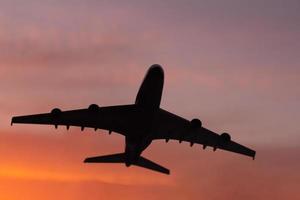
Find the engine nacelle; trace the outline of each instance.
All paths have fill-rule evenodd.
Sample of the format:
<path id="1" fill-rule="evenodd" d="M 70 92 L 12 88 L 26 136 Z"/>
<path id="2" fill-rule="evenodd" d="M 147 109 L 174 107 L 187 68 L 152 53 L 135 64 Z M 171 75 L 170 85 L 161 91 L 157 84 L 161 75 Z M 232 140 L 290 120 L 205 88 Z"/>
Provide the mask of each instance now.
<path id="1" fill-rule="evenodd" d="M 227 133 L 222 133 L 220 136 L 220 138 L 223 143 L 227 143 L 227 142 L 231 141 L 231 136 Z"/>
<path id="2" fill-rule="evenodd" d="M 98 111 L 100 108 L 97 104 L 91 104 L 88 108 L 89 111 L 94 113 Z"/>
<path id="3" fill-rule="evenodd" d="M 54 117 L 59 117 L 62 112 L 59 108 L 54 108 L 53 110 L 52 108 L 51 115 Z"/>
<path id="4" fill-rule="evenodd" d="M 193 128 L 201 128 L 202 126 L 202 122 L 198 119 L 194 118 L 196 119 L 192 119 L 191 122 L 192 129 Z"/>

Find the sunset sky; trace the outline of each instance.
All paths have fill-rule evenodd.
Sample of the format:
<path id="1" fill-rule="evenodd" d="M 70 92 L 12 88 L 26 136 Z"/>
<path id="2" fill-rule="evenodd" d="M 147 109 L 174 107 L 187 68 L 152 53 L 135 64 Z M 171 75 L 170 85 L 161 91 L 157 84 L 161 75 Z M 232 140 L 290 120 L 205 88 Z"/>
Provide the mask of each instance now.
<path id="1" fill-rule="evenodd" d="M 0 200 L 44 200 L 62 199 L 66 200 L 115 199 L 129 200 L 146 199 L 223 200 L 228 199 L 237 200 L 300 199 L 300 86 L 300 0 L 164 0 L 139 0 L 123 1 L 105 0 L 0 0 Z M 79 128 L 72 127 L 67 132 L 64 126 L 56 130 L 52 126 L 22 125 L 10 126 L 11 116 L 48 112 L 56 106 L 63 110 L 85 108 L 94 103 L 103 106 L 133 103 L 140 84 L 148 67 L 155 63 L 161 64 L 165 72 L 165 84 L 161 107 L 188 119 L 200 118 L 204 126 L 219 133 L 230 132 L 232 139 L 257 151 L 256 160 L 231 153 L 208 148 L 204 151 L 200 145 L 195 145 L 191 148 L 188 143 L 155 141 L 142 155 L 171 169 L 170 176 L 135 167 L 127 168 L 123 165 L 111 164 L 87 165 L 82 162 L 85 157 L 120 152 L 124 150 L 124 138 L 117 134 L 108 135 L 107 131 L 94 132 L 91 128 L 81 132 Z"/>

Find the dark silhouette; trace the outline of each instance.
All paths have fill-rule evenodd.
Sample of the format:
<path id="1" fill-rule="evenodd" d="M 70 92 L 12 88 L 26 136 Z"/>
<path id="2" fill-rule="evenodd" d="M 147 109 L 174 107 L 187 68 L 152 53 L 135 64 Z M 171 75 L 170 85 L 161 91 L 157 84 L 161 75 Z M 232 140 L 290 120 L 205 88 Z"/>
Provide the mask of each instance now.
<path id="1" fill-rule="evenodd" d="M 160 104 L 164 81 L 164 73 L 162 67 L 156 64 L 151 66 L 146 75 L 138 92 L 136 99 L 135 104 L 114 106 L 104 107 L 100 107 L 96 104 L 92 104 L 86 109 L 82 109 L 67 111 L 62 111 L 57 108 L 53 109 L 50 113 L 13 117 L 11 123 L 49 124 L 53 125 L 57 128 L 60 125 L 65 125 L 68 130 L 70 126 L 80 126 L 82 131 L 86 127 L 97 129 L 105 129 L 110 132 L 116 132 L 125 136 L 125 152 L 110 155 L 86 158 L 83 162 L 90 163 L 125 163 L 126 166 L 134 165 L 146 168 L 167 174 L 170 174 L 169 170 L 141 156 L 142 152 L 150 145 L 153 140 L 160 139 L 164 139 L 167 143 L 170 139 L 177 140 L 181 143 L 183 141 L 189 142 L 191 147 L 195 143 L 202 144 L 204 149 L 208 146 L 212 147 L 214 151 L 217 149 L 221 149 L 249 156 L 254 159 L 256 152 L 233 141 L 228 133 L 224 133 L 220 135 L 202 127 L 202 122 L 198 119 L 194 119 L 190 121 L 164 110 L 160 108 Z"/>

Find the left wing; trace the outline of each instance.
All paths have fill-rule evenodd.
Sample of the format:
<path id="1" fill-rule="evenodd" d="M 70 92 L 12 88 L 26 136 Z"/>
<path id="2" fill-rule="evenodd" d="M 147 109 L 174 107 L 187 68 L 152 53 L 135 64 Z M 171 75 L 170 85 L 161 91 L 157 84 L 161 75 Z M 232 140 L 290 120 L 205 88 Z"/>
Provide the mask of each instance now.
<path id="1" fill-rule="evenodd" d="M 162 109 L 161 108 L 155 119 L 153 127 L 154 139 L 164 139 L 167 141 L 170 139 L 179 140 L 179 142 L 184 141 L 190 142 L 191 147 L 194 143 L 198 144 L 202 144 L 204 149 L 208 146 L 214 147 L 214 150 L 221 149 L 241 154 L 252 157 L 254 160 L 256 152 L 246 147 L 231 140 L 230 135 L 226 133 L 220 135 L 209 130 L 205 128 L 198 124 L 198 126 L 183 118 Z"/>
<path id="2" fill-rule="evenodd" d="M 88 109 L 82 109 L 66 111 L 62 111 L 56 108 L 49 113 L 13 117 L 11 123 L 38 124 L 49 125 L 53 125 L 57 128 L 58 125 L 63 125 L 67 127 L 68 130 L 70 126 L 79 126 L 82 130 L 86 127 L 97 129 L 105 129 L 111 131 L 117 132 L 123 135 L 127 133 L 133 128 L 132 125 L 133 124 L 132 120 L 135 119 L 136 109 L 137 109 L 135 105 L 126 105 L 103 107 L 99 107 L 95 104 L 91 104 Z"/>

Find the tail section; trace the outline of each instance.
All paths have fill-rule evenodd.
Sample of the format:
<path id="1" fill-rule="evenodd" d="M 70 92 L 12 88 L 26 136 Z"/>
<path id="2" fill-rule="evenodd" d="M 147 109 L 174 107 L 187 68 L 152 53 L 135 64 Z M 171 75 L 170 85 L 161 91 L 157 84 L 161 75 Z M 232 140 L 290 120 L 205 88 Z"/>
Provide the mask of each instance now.
<path id="1" fill-rule="evenodd" d="M 125 153 L 119 153 L 117 154 L 108 155 L 93 157 L 85 158 L 84 163 L 125 163 Z M 169 169 L 168 169 L 141 156 L 140 156 L 137 162 L 131 163 L 134 165 L 145 168 L 162 173 L 166 174 L 170 174 L 170 173 Z"/>

